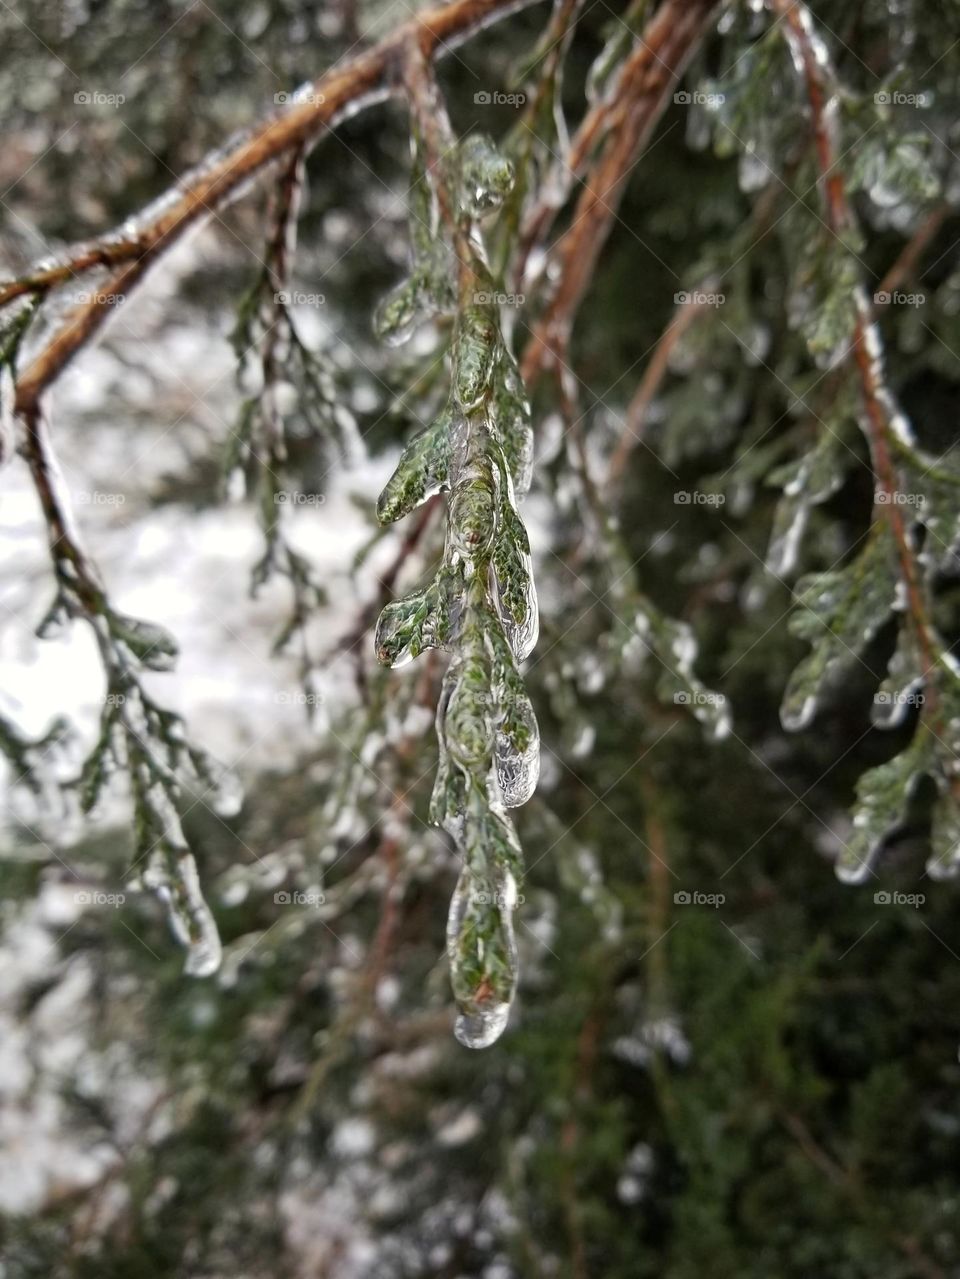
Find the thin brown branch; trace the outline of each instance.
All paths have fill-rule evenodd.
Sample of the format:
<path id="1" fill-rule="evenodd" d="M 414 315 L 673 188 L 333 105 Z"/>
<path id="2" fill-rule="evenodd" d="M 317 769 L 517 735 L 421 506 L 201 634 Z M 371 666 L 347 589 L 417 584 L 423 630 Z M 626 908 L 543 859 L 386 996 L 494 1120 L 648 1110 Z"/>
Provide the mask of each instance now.
<path id="1" fill-rule="evenodd" d="M 881 341 L 873 321 L 872 307 L 863 288 L 858 286 L 855 297 L 856 311 L 851 352 L 859 381 L 873 468 L 880 490 L 887 500 L 881 502 L 895 539 L 907 603 L 926 671 L 931 673 L 939 662 L 939 644 L 933 629 L 915 554 L 901 506 L 894 500 L 898 482 L 890 442 L 894 429 L 893 418 L 896 410 L 883 378 Z M 809 10 L 798 0 L 773 0 L 773 8 L 783 22 L 785 34 L 802 78 L 809 105 L 827 226 L 834 235 L 843 237 L 856 228 L 856 217 L 847 195 L 844 177 L 838 161 L 838 150 L 832 112 L 828 105 L 834 97 L 834 77 L 826 49 L 815 31 Z M 932 686 L 928 691 L 928 708 L 936 714 L 937 690 Z"/>
<path id="2" fill-rule="evenodd" d="M 625 71 L 618 81 L 617 92 L 604 111 L 591 111 L 571 151 L 570 167 L 578 166 L 595 140 L 595 130 L 603 126 L 607 137 L 586 179 L 575 209 L 573 221 L 554 249 L 559 282 L 524 351 L 521 370 L 526 386 L 531 387 L 544 367 L 565 365 L 570 333 L 578 309 L 592 279 L 601 250 L 613 226 L 629 173 L 665 108 L 669 94 L 707 28 L 716 0 L 665 0 L 645 30 L 639 49 L 631 56 L 629 74 Z"/>
<path id="3" fill-rule="evenodd" d="M 914 277 L 923 253 L 939 231 L 950 210 L 947 203 L 943 202 L 931 211 L 905 246 L 877 286 L 877 293 L 893 293 L 903 284 Z"/>
<path id="4" fill-rule="evenodd" d="M 0 287 L 0 305 L 24 293 L 48 288 L 92 267 L 105 264 L 123 265 L 90 300 L 74 308 L 18 381 L 16 406 L 19 413 L 27 413 L 79 349 L 87 343 L 107 320 L 115 297 L 127 297 L 147 268 L 191 226 L 214 212 L 264 168 L 294 148 L 306 146 L 348 114 L 398 91 L 395 69 L 402 64 L 412 43 L 427 57 L 440 56 L 483 27 L 533 3 L 537 0 L 457 0 L 422 12 L 372 48 L 321 75 L 303 101 L 265 123 L 225 154 L 214 156 L 184 178 L 173 201 L 162 201 L 158 212 L 147 219 L 134 238 L 109 235 L 95 245 L 84 245 L 62 264 L 36 272 Z"/>
<path id="5" fill-rule="evenodd" d="M 606 482 L 608 487 L 619 482 L 630 453 L 642 440 L 648 411 L 667 371 L 673 351 L 683 335 L 691 326 L 706 304 L 706 294 L 694 293 L 693 300 L 677 306 L 666 329 L 658 340 L 642 378 L 625 414 L 622 432 L 609 461 Z M 705 301 L 697 300 L 702 295 Z"/>

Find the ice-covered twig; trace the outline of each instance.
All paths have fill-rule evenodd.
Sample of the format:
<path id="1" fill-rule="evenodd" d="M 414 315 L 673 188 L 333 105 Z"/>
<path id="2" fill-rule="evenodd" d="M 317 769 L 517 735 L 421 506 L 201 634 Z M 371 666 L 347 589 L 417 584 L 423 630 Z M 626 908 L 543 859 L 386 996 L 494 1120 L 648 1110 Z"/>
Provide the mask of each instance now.
<path id="1" fill-rule="evenodd" d="M 425 317 L 444 312 L 455 317 L 450 349 L 451 389 L 441 417 L 409 444 L 380 499 L 377 512 L 384 523 L 403 517 L 438 491 L 448 491 L 446 546 L 433 582 L 384 608 L 377 631 L 377 656 L 391 666 L 403 665 L 427 648 L 440 647 L 452 653 L 436 710 L 440 760 L 430 819 L 453 836 L 463 861 L 448 920 L 447 947 L 458 1008 L 457 1037 L 468 1047 L 492 1044 L 506 1025 L 517 979 L 517 951 L 512 923 L 522 855 L 506 809 L 525 803 L 536 785 L 539 768 L 539 736 L 534 713 L 517 668 L 536 642 L 538 626 L 528 541 L 514 498 L 529 486 L 532 455 L 529 409 L 514 361 L 505 341 L 479 226 L 481 215 L 500 206 L 512 183 L 511 167 L 482 134 L 457 142 L 429 64 L 413 50 L 403 68 L 410 103 L 414 174 L 411 201 L 412 269 L 380 307 L 376 327 L 388 341 L 403 340 Z"/>

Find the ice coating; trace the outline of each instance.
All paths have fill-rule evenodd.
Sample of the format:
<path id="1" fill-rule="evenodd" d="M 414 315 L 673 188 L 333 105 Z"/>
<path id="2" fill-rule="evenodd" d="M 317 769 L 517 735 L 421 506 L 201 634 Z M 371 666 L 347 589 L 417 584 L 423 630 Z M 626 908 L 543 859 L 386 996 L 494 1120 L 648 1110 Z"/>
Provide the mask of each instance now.
<path id="1" fill-rule="evenodd" d="M 454 321 L 450 350 L 451 379 L 447 404 L 431 426 L 408 443 L 377 504 L 382 524 L 402 518 L 436 492 L 447 491 L 445 551 L 432 583 L 384 607 L 375 634 L 378 658 L 392 667 L 402 666 L 431 646 L 452 652 L 435 713 L 440 759 L 430 804 L 430 820 L 452 836 L 463 864 L 448 915 L 447 948 L 458 1015 L 455 1032 L 460 1043 L 471 1048 L 489 1047 L 505 1029 L 517 983 L 518 961 L 513 921 L 522 854 L 506 810 L 528 801 L 539 778 L 539 729 L 518 668 L 536 643 L 539 627 L 529 542 L 515 499 L 531 482 L 533 443 L 530 408 L 515 360 L 507 347 L 478 229 L 470 223 L 500 203 L 513 183 L 513 168 L 484 135 L 474 135 L 428 165 L 420 152 L 419 129 L 428 137 L 437 122 L 419 120 L 415 129 L 411 231 L 414 265 L 410 276 L 381 304 L 374 327 L 389 342 L 403 341 L 425 314 L 452 312 Z M 441 210 L 457 209 L 455 224 L 440 216 Z M 443 105 L 431 94 L 431 113 Z"/>
<path id="2" fill-rule="evenodd" d="M 196 863 L 184 837 L 178 814 L 166 793 L 155 782 L 151 788 L 150 802 L 152 811 L 163 820 L 163 829 L 149 855 L 143 877 L 144 885 L 156 893 L 167 909 L 168 919 L 174 937 L 188 951 L 184 969 L 187 975 L 199 977 L 211 976 L 219 968 L 222 956 L 222 947 L 215 920 L 202 894 Z"/>
<path id="3" fill-rule="evenodd" d="M 469 862 L 462 871 L 451 901 L 447 927 L 447 948 L 453 986 L 459 1012 L 455 1029 L 456 1038 L 466 1047 L 479 1048 L 490 1046 L 506 1028 L 518 974 L 517 949 L 512 919 L 517 897 L 516 883 L 509 869 L 490 876 L 482 867 L 475 871 Z"/>

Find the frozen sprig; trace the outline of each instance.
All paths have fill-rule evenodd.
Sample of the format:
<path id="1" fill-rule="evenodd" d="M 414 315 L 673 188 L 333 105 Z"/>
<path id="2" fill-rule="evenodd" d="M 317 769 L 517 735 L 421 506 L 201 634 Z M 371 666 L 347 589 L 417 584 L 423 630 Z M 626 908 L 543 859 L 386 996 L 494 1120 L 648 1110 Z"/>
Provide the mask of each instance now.
<path id="1" fill-rule="evenodd" d="M 98 736 L 76 783 L 83 813 L 91 813 L 113 774 L 127 775 L 132 795 L 135 838 L 135 867 L 145 886 L 155 891 L 166 905 L 173 933 L 188 950 L 186 972 L 196 976 L 210 975 L 220 963 L 220 944 L 214 919 L 202 895 L 195 860 L 181 828 L 180 808 L 187 787 L 214 793 L 214 806 L 226 813 L 238 805 L 238 788 L 235 780 L 186 738 L 181 717 L 159 706 L 142 687 L 143 671 L 171 671 L 179 652 L 175 639 L 163 626 L 122 614 L 112 605 L 94 562 L 88 557 L 72 524 L 67 494 L 39 410 L 23 415 L 24 451 L 46 520 L 56 587 L 55 599 L 37 629 L 41 638 L 50 636 L 75 619 L 86 622 L 94 634 L 107 683 Z"/>
<path id="2" fill-rule="evenodd" d="M 244 394 L 235 430 L 231 434 L 226 463 L 228 486 L 232 494 L 252 493 L 256 500 L 265 542 L 264 553 L 254 567 L 251 579 L 252 594 L 276 576 L 287 581 L 293 602 L 274 643 L 274 652 L 283 651 L 295 637 L 301 642 L 301 678 L 306 688 L 313 663 L 307 644 L 306 629 L 314 611 L 327 601 L 308 561 L 290 546 L 284 530 L 284 516 L 290 505 L 289 452 L 298 439 L 317 441 L 348 459 L 362 451 L 356 424 L 347 406 L 338 402 L 337 369 L 323 352 L 312 349 L 303 338 L 294 317 L 291 278 L 298 216 L 304 181 L 302 151 L 296 151 L 281 174 L 274 193 L 263 264 L 252 286 L 241 300 L 231 340 L 237 359 L 237 381 Z"/>
<path id="3" fill-rule="evenodd" d="M 529 486 L 532 457 L 530 411 L 515 362 L 505 342 L 475 220 L 499 206 L 512 185 L 512 167 L 485 136 L 471 136 L 456 146 L 435 84 L 423 66 L 410 82 L 414 122 L 412 224 L 413 264 L 410 276 L 381 306 L 375 322 L 381 337 L 396 343 L 427 315 L 453 312 L 450 395 L 441 415 L 407 446 L 377 505 L 382 523 L 402 518 L 439 491 L 448 493 L 446 538 L 442 560 L 428 585 L 384 607 L 376 632 L 377 655 L 387 665 L 400 666 L 431 646 L 451 652 L 435 717 L 441 757 L 430 807 L 431 819 L 454 838 L 463 863 L 448 918 L 447 947 L 458 1010 L 456 1037 L 468 1047 L 492 1044 L 505 1027 L 517 983 L 517 950 L 512 921 L 523 857 L 506 809 L 524 803 L 534 791 L 539 773 L 539 735 L 535 714 L 517 668 L 536 644 L 538 619 L 527 534 L 516 507 L 516 496 Z"/>
<path id="4" fill-rule="evenodd" d="M 865 186 L 881 205 L 888 180 L 921 200 L 936 195 L 936 180 L 922 174 L 923 150 L 904 137 L 886 149 L 879 138 L 853 162 L 849 176 L 841 166 L 839 103 L 846 98 L 835 77 L 828 50 L 805 5 L 789 0 L 771 0 L 806 99 L 820 173 L 823 225 L 831 239 L 811 239 L 805 279 L 821 287 L 800 289 L 801 324 L 811 355 L 819 361 L 846 360 L 857 381 L 860 423 L 868 444 L 875 488 L 874 518 L 864 547 L 848 565 L 803 580 L 791 628 L 814 646 L 792 676 L 780 711 L 786 728 L 807 725 L 825 693 L 892 615 L 898 618 L 898 635 L 888 674 L 875 698 L 874 722 L 884 727 L 902 722 L 910 708 L 918 708 L 917 725 L 908 746 L 894 758 L 862 775 L 858 784 L 853 837 L 837 861 L 838 875 L 853 882 L 865 878 L 883 842 L 903 823 L 920 779 L 929 775 L 938 786 L 932 825 L 931 875 L 953 875 L 960 867 L 956 839 L 960 831 L 960 780 L 957 761 L 960 670 L 934 626 L 932 616 L 937 567 L 955 544 L 957 534 L 955 476 L 947 458 L 925 458 L 886 381 L 882 341 L 860 275 L 856 254 L 861 232 L 847 190 Z M 813 455 L 796 477 L 811 502 L 830 492 L 831 482 Z M 904 167 L 914 174 L 912 186 Z"/>

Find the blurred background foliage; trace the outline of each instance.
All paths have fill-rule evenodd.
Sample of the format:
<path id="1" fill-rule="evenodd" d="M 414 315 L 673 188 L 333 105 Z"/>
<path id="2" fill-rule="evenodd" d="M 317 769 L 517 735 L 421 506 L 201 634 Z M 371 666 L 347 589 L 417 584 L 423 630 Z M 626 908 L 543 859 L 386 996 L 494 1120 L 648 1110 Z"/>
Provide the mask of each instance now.
<path id="1" fill-rule="evenodd" d="M 765 42 L 770 18 L 751 5 L 725 7 L 683 87 L 726 95 L 720 112 L 676 102 L 668 110 L 632 179 L 594 283 L 580 314 L 573 349 L 582 421 L 563 434 L 546 389 L 535 404 L 538 457 L 530 519 L 542 601 L 543 635 L 526 673 L 544 735 L 544 782 L 517 819 L 529 869 L 518 931 L 522 960 L 521 994 L 509 1031 L 490 1052 L 465 1052 L 451 1037 L 443 923 L 457 868 L 443 836 L 425 825 L 435 751 L 429 708 L 438 667 L 384 673 L 367 634 L 338 670 L 360 679 L 367 699 L 345 704 L 289 769 L 253 775 L 241 814 L 225 824 L 198 805 L 187 818 L 226 948 L 222 975 L 206 982 L 183 978 L 160 911 L 132 895 L 122 910 L 84 912 L 66 932 L 49 923 L 57 891 L 71 880 L 21 830 L 1 863 L 5 962 L 15 968 L 43 934 L 58 939 L 7 979 L 6 1026 L 27 1041 L 23 1082 L 9 1081 L 3 1123 L 28 1184 L 35 1151 L 9 1114 L 43 1100 L 65 1175 L 49 1178 L 2 1222 L 4 1279 L 174 1276 L 909 1279 L 960 1274 L 960 942 L 954 889 L 923 877 L 927 815 L 918 808 L 866 886 L 839 885 L 831 870 L 863 768 L 887 759 L 910 736 L 870 726 L 869 704 L 894 642 L 883 630 L 811 729 L 788 738 L 777 717 L 783 688 L 806 647 L 787 633 L 790 584 L 763 569 L 779 491 L 764 481 L 774 463 L 794 457 L 815 423 L 803 401 L 816 371 L 789 315 L 809 253 L 821 253 L 803 108 L 783 48 Z M 3 6 L 1 185 L 6 273 L 15 273 L 57 241 L 73 241 L 120 222 L 289 90 L 406 14 L 406 5 L 101 1 Z M 960 314 L 957 5 L 861 0 L 813 5 L 851 100 L 844 107 L 845 165 L 868 174 L 854 197 L 875 284 L 935 209 L 937 230 L 903 287 L 926 296 L 880 313 L 892 383 L 924 442 L 941 451 L 956 441 Z M 416 424 L 408 387 L 423 372 L 422 354 L 384 354 L 369 334 L 378 297 L 397 279 L 405 254 L 406 125 L 397 106 L 377 107 L 341 125 L 309 157 L 297 285 L 324 293 L 335 317 L 327 352 L 341 371 L 370 452 L 396 451 Z M 698 673 L 733 714 L 733 732 L 709 743 L 683 707 L 663 706 L 653 671 L 628 666 L 611 639 L 624 617 L 624 587 L 586 538 L 587 498 L 572 481 L 582 455 L 602 469 L 675 293 L 719 279 L 725 303 L 705 310 L 676 352 L 630 460 L 615 511 L 631 562 L 629 583 L 689 624 L 699 639 Z M 264 193 L 255 190 L 220 216 L 217 252 L 205 251 L 167 303 L 168 324 L 223 337 L 263 240 Z M 532 7 L 470 42 L 442 65 L 455 127 L 503 135 L 514 121 L 511 107 L 476 106 L 477 88 L 509 87 L 518 52 L 533 47 L 547 11 Z M 181 506 L 188 541 L 191 518 L 220 500 L 222 440 L 197 411 L 178 426 L 191 451 L 181 473 L 147 474 L 146 504 Z M 827 568 L 854 546 L 869 519 L 871 485 L 861 467 L 815 510 L 801 552 L 801 568 Z M 607 3 L 585 4 L 564 81 L 571 114 L 580 111 L 588 68 L 617 19 Z M 66 860 L 93 885 L 122 882 L 130 842 L 122 829 L 90 834 Z M 844 400 L 826 379 L 811 391 L 816 410 L 863 451 Z M 121 383 L 95 407 L 108 431 L 138 430 Z M 931 94 L 932 106 L 876 113 L 878 86 Z M 305 490 L 323 478 L 314 441 L 292 459 Z M 342 600 L 332 635 L 352 634 L 363 598 Z M 830 262 L 808 301 L 815 321 L 830 307 Z M 127 96 L 122 108 L 73 105 L 78 90 Z M 746 142 L 783 173 L 788 186 L 743 161 Z M 955 587 L 946 575 L 942 628 L 953 643 Z M 282 893 L 320 891 L 323 909 L 282 904 Z M 439 549 L 435 538 L 405 571 L 414 585 Z M 676 504 L 675 493 L 710 489 L 723 505 Z M 922 895 L 921 905 L 885 903 L 876 894 Z"/>

